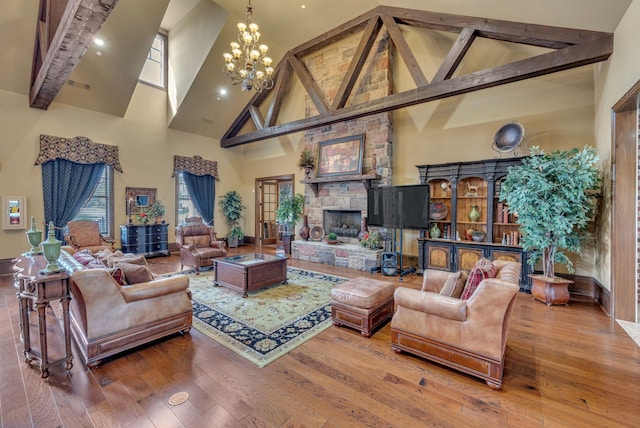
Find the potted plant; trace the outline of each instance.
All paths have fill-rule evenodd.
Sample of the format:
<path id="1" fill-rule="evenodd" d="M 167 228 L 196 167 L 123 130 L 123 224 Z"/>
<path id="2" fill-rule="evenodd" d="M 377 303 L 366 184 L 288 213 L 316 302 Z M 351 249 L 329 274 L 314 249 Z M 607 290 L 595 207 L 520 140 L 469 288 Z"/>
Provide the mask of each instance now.
<path id="1" fill-rule="evenodd" d="M 326 242 L 330 244 L 335 244 L 338 242 L 338 238 L 336 233 L 332 232 L 331 232 L 327 235 Z"/>
<path id="2" fill-rule="evenodd" d="M 313 152 L 309 146 L 305 145 L 301 153 L 300 152 L 300 157 L 298 163 L 298 167 L 305 171 L 305 178 L 310 178 L 311 171 L 315 168 L 315 156 Z"/>
<path id="3" fill-rule="evenodd" d="M 581 254 L 588 224 L 592 220 L 595 209 L 595 199 L 600 187 L 600 175 L 596 165 L 598 158 L 596 149 L 586 146 L 581 150 L 575 148 L 568 151 L 555 151 L 545 154 L 538 146 L 530 148 L 530 156 L 523 159 L 521 165 L 509 168 L 507 175 L 501 187 L 500 198 L 506 202 L 509 212 L 515 216 L 520 227 L 522 248 L 529 253 L 528 263 L 533 267 L 537 261 L 542 260 L 543 275 L 531 275 L 533 297 L 548 304 L 567 304 L 569 300 L 568 285 L 572 282 L 555 276 L 555 262 L 565 265 L 569 273 L 574 273 L 573 264 L 564 251 Z"/>
<path id="4" fill-rule="evenodd" d="M 278 207 L 276 210 L 276 221 L 285 228 L 282 234 L 282 239 L 285 249 L 285 254 L 290 254 L 290 243 L 295 237 L 294 227 L 296 223 L 301 217 L 304 207 L 304 196 L 299 193 L 293 195 L 291 189 L 282 188 L 279 193 Z"/>
<path id="5" fill-rule="evenodd" d="M 149 210 L 149 214 L 151 217 L 155 217 L 156 221 L 156 223 L 161 223 L 162 219 L 166 212 L 166 208 L 162 201 L 158 200 L 156 200 L 152 205 Z"/>
<path id="6" fill-rule="evenodd" d="M 239 221 L 242 217 L 243 212 L 246 208 L 243 203 L 241 195 L 236 191 L 232 190 L 222 195 L 219 201 L 219 207 L 222 214 L 229 229 L 227 237 L 229 247 L 236 248 L 240 239 L 244 238 L 244 233 L 239 225 Z"/>

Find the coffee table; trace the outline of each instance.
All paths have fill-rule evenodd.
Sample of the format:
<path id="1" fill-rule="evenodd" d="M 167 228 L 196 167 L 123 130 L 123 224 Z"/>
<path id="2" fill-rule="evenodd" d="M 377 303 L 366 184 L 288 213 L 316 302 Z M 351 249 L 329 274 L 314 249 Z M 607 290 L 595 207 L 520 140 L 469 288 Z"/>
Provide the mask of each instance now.
<path id="1" fill-rule="evenodd" d="M 248 292 L 260 289 L 280 282 L 287 285 L 287 258 L 268 254 L 258 253 L 246 254 L 214 259 L 214 267 L 215 271 L 214 282 L 214 286 L 222 286 L 239 291 L 243 292 L 243 298 L 248 297 Z"/>

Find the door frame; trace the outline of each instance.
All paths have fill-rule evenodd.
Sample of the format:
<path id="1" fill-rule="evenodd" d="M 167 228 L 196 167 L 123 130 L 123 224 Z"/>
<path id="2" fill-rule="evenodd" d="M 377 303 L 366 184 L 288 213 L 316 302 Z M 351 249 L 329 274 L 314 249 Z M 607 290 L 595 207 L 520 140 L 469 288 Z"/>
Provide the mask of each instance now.
<path id="1" fill-rule="evenodd" d="M 281 183 L 291 182 L 292 188 L 295 188 L 294 178 L 295 174 L 287 174 L 283 175 L 255 178 L 255 213 L 255 229 L 256 245 L 262 246 L 263 236 L 262 222 L 264 212 L 261 202 L 261 186 L 263 182 L 276 182 L 279 190 Z M 276 244 L 279 242 L 280 238 L 278 233 L 276 233 Z M 278 198 L 276 198 L 276 210 L 277 206 Z"/>
<path id="2" fill-rule="evenodd" d="M 638 257 L 636 224 L 638 217 L 637 185 L 638 177 L 638 129 L 640 93 L 640 80 L 612 107 L 612 137 L 611 160 L 612 173 L 611 194 L 612 207 L 611 212 L 611 301 L 610 313 L 612 318 L 638 323 L 638 282 L 636 274 L 639 261 Z"/>

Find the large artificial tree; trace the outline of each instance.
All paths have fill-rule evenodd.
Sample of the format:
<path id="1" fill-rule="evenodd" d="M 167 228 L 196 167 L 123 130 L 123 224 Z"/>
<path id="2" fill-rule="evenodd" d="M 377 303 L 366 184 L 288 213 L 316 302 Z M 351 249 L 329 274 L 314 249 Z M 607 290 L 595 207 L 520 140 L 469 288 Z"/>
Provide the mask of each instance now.
<path id="1" fill-rule="evenodd" d="M 515 215 L 520 226 L 522 237 L 520 242 L 523 249 L 529 253 L 529 262 L 532 267 L 542 258 L 543 275 L 552 280 L 555 276 L 555 264 L 560 263 L 565 265 L 570 273 L 574 272 L 573 264 L 565 252 L 581 254 L 587 231 L 588 224 L 593 218 L 595 207 L 595 198 L 600 188 L 600 175 L 597 168 L 598 156 L 594 147 L 585 146 L 582 150 L 575 148 L 568 151 L 557 150 L 546 154 L 538 146 L 530 148 L 530 156 L 523 158 L 521 165 L 510 167 L 501 188 L 500 198 L 508 205 L 509 212 Z"/>

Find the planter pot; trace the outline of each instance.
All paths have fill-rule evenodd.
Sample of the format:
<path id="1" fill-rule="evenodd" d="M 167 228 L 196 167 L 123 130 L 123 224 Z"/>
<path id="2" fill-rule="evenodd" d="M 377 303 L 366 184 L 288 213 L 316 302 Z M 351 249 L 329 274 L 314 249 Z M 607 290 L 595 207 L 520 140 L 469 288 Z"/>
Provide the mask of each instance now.
<path id="1" fill-rule="evenodd" d="M 228 246 L 231 248 L 237 248 L 239 243 L 239 240 L 237 236 L 232 236 L 228 238 Z"/>
<path id="2" fill-rule="evenodd" d="M 568 285 L 574 282 L 572 281 L 557 277 L 552 278 L 541 275 L 528 275 L 532 280 L 532 286 L 531 293 L 533 298 L 549 305 L 568 305 L 570 294 L 568 289 Z"/>

